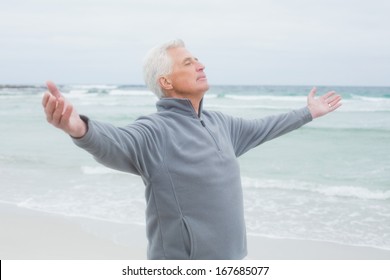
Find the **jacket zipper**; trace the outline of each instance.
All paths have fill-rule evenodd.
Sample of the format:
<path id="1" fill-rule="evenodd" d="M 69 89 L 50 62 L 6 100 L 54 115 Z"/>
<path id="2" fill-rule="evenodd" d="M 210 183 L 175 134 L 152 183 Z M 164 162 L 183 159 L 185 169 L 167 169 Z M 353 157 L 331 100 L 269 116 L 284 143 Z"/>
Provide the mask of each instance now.
<path id="1" fill-rule="evenodd" d="M 202 119 L 200 119 L 200 121 L 202 125 L 207 131 L 208 133 L 212 138 L 218 150 L 218 152 L 222 152 L 221 151 L 220 147 L 213 134 L 208 128 Z"/>
<path id="2" fill-rule="evenodd" d="M 208 128 L 204 122 L 201 118 L 201 114 L 198 112 L 198 113 L 195 111 L 193 106 L 190 100 L 188 100 L 189 104 L 192 108 L 194 112 L 197 116 L 200 121 L 201 125 L 206 129 L 208 133 L 212 138 L 217 148 L 218 152 L 222 152 L 221 151 L 220 147 L 213 134 Z M 200 106 L 201 108 L 201 105 Z M 200 111 L 200 108 L 199 109 Z"/>

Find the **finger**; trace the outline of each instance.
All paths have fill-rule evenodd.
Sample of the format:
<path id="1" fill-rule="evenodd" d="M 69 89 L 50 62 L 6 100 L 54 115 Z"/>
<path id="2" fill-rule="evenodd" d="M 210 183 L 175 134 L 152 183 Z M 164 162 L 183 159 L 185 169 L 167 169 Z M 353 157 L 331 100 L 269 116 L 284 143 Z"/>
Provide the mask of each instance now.
<path id="1" fill-rule="evenodd" d="M 65 125 L 69 123 L 69 120 L 73 111 L 73 106 L 69 104 L 70 105 L 67 105 L 63 114 L 61 118 L 61 125 Z"/>
<path id="2" fill-rule="evenodd" d="M 317 90 L 316 87 L 313 87 L 310 92 L 309 94 L 309 98 L 314 98 L 316 94 Z"/>
<path id="3" fill-rule="evenodd" d="M 62 115 L 64 108 L 64 103 L 65 103 L 63 98 L 60 98 L 58 101 L 57 107 L 55 109 L 53 113 L 52 124 L 56 126 L 58 126 L 60 123 Z"/>
<path id="4" fill-rule="evenodd" d="M 60 98 L 61 96 L 61 94 L 56 85 L 51 81 L 47 81 L 46 83 L 47 87 L 51 94 L 57 98 Z"/>
<path id="5" fill-rule="evenodd" d="M 324 95 L 323 94 L 323 99 L 325 99 L 325 100 L 336 94 L 336 92 L 335 91 L 331 91 L 329 92 Z"/>
<path id="6" fill-rule="evenodd" d="M 317 90 L 316 87 L 313 87 L 309 93 L 307 97 L 307 104 L 310 104 L 314 100 L 316 93 Z"/>
<path id="7" fill-rule="evenodd" d="M 334 111 L 335 110 L 341 106 L 342 106 L 342 103 L 340 102 L 335 105 L 331 107 L 330 106 L 330 111 Z"/>
<path id="8" fill-rule="evenodd" d="M 45 107 L 45 112 L 47 119 L 47 120 L 50 124 L 53 118 L 53 114 L 57 106 L 57 99 L 51 95 L 50 95 L 47 103 Z"/>
<path id="9" fill-rule="evenodd" d="M 49 92 L 45 92 L 42 98 L 42 106 L 45 107 L 46 107 L 47 103 L 48 102 L 50 97 L 50 93 Z"/>
<path id="10" fill-rule="evenodd" d="M 337 96 L 333 98 L 332 97 L 332 101 L 331 99 L 328 103 L 330 107 L 335 107 L 339 102 L 340 104 L 341 98 L 342 100 L 341 96 Z"/>

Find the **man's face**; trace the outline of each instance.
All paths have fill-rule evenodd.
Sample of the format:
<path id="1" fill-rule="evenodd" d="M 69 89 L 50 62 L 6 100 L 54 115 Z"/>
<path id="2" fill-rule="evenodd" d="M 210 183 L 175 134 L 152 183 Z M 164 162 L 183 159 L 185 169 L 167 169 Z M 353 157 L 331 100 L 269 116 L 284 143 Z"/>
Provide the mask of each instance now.
<path id="1" fill-rule="evenodd" d="M 171 74 L 167 76 L 171 83 L 172 87 L 171 93 L 177 97 L 203 96 L 205 92 L 209 89 L 209 87 L 206 76 L 204 72 L 205 66 L 199 62 L 197 58 L 192 55 L 187 49 L 183 48 L 173 48 L 168 50 L 168 54 L 169 54 L 173 62 L 173 66 Z"/>

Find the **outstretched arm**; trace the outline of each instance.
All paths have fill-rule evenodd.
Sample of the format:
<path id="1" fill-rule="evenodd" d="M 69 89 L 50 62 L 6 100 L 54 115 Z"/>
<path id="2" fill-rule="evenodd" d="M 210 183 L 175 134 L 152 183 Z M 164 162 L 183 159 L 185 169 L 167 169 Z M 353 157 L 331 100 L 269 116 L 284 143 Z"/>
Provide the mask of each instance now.
<path id="1" fill-rule="evenodd" d="M 46 82 L 49 91 L 45 93 L 43 97 L 42 102 L 46 116 L 48 122 L 54 126 L 62 130 L 66 133 L 75 138 L 81 138 L 86 134 L 87 130 L 87 126 L 85 122 L 81 119 L 79 115 L 70 103 L 66 101 L 59 91 L 54 83 L 50 81 Z"/>
<path id="2" fill-rule="evenodd" d="M 342 105 L 341 100 L 341 96 L 337 94 L 336 93 L 335 91 L 331 91 L 322 96 L 318 98 L 315 98 L 316 90 L 315 86 L 310 92 L 307 98 L 307 105 L 313 118 L 313 119 L 327 114 L 335 110 L 341 106 Z"/>

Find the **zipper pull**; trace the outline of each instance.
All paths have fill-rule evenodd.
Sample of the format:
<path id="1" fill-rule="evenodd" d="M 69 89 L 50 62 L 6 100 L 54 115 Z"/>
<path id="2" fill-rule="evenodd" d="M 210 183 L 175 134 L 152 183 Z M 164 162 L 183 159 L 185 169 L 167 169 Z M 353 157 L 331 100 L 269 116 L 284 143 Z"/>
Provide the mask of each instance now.
<path id="1" fill-rule="evenodd" d="M 203 120 L 200 120 L 201 123 L 203 127 L 207 127 L 206 126 Z"/>

